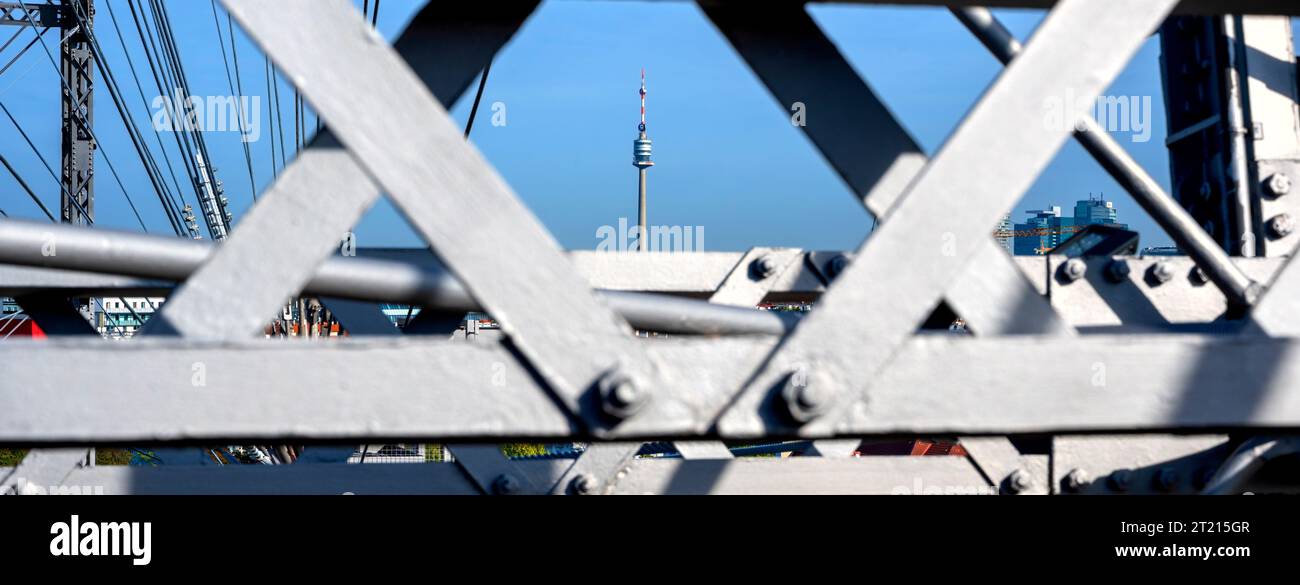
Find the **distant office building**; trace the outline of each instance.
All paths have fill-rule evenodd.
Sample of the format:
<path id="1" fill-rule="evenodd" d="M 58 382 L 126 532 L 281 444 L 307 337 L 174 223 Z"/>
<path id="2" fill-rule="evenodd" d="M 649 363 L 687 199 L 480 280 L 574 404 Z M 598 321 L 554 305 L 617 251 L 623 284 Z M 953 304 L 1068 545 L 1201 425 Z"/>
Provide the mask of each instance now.
<path id="1" fill-rule="evenodd" d="M 88 318 L 99 333 L 111 338 L 126 338 L 134 336 L 163 303 L 166 298 L 156 297 L 148 298 L 140 297 L 115 298 L 93 299 L 88 311 Z"/>
<path id="2" fill-rule="evenodd" d="M 1014 230 L 1018 233 L 1031 232 L 1030 234 L 1018 235 L 1014 238 L 1014 254 L 1019 255 L 1036 255 L 1045 254 L 1089 225 L 1105 225 L 1127 230 L 1127 225 L 1118 223 L 1118 214 L 1112 202 L 1090 197 L 1086 200 L 1081 200 L 1076 203 L 1073 217 L 1061 217 L 1061 206 L 1053 206 L 1047 209 L 1026 211 L 1030 216 L 1025 223 L 1016 224 Z"/>
<path id="3" fill-rule="evenodd" d="M 1062 225 L 1061 207 L 1054 206 L 1047 209 L 1026 211 L 1031 216 L 1023 223 L 1015 224 L 1015 232 L 1035 232 L 1039 235 L 1017 235 L 1014 239 L 1013 247 L 1015 255 L 1039 255 L 1043 249 L 1051 249 L 1060 243 L 1060 233 Z"/>
<path id="4" fill-rule="evenodd" d="M 1149 247 L 1142 249 L 1141 256 L 1184 256 L 1186 255 L 1182 250 L 1175 246 L 1160 246 L 1156 247 Z"/>
<path id="5" fill-rule="evenodd" d="M 1090 225 L 1118 225 L 1117 212 L 1114 208 L 1112 202 L 1105 201 L 1100 198 L 1094 199 L 1090 197 L 1088 200 L 1081 200 L 1076 203 L 1074 214 L 1075 225 L 1083 226 Z"/>

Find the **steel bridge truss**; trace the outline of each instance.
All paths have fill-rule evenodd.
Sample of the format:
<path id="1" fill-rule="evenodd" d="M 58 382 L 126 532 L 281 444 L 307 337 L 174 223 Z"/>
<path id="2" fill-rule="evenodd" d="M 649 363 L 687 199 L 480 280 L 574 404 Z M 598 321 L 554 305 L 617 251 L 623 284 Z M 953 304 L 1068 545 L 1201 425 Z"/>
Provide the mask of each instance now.
<path id="1" fill-rule="evenodd" d="M 431 3 L 393 46 L 377 35 L 347 0 L 284 0 L 272 11 L 256 0 L 222 2 L 328 123 L 329 129 L 292 163 L 220 247 L 81 228 L 0 222 L 0 287 L 57 336 L 46 342 L 0 341 L 0 442 L 39 446 L 14 470 L 0 470 L 0 489 L 68 485 L 131 493 L 967 493 L 1222 492 L 1240 489 L 1261 465 L 1294 451 L 1286 432 L 1300 427 L 1300 310 L 1300 271 L 1283 257 L 1229 258 L 1099 130 L 1076 135 L 1188 251 L 1190 258 L 1011 258 L 988 235 L 1072 134 L 1041 122 L 1042 103 L 1068 89 L 1081 96 L 1098 96 L 1171 12 L 1297 14 L 1291 2 L 1197 0 L 1010 2 L 1052 9 L 1023 48 L 980 9 L 949 2 L 1007 66 L 934 157 L 929 159 L 806 13 L 802 4 L 700 1 L 703 10 L 782 105 L 803 101 L 810 113 L 804 132 L 882 224 L 856 252 L 839 254 L 759 247 L 743 254 L 565 253 L 481 155 L 466 142 L 445 111 L 535 9 L 536 1 L 502 2 L 495 6 Z M 87 466 L 87 445 L 208 444 L 237 441 L 374 443 L 402 437 L 449 443 L 456 464 L 117 468 Z M 340 238 L 383 193 L 401 210 L 437 255 L 389 259 L 333 257 Z M 490 312 L 501 324 L 504 340 L 471 343 L 396 331 L 379 312 L 376 300 Z M 63 298 L 106 293 L 169 296 L 139 339 L 111 344 L 79 326 Z M 255 339 L 269 314 L 300 292 L 320 295 L 355 337 L 336 343 L 284 343 Z M 960 437 L 966 457 L 850 457 L 863 438 Z M 508 441 L 591 441 L 576 460 L 511 461 L 493 444 Z M 800 441 L 802 457 L 735 459 L 722 442 Z M 817 300 L 816 309 L 794 323 L 749 309 L 765 299 Z M 936 334 L 918 329 L 942 302 L 966 320 L 972 335 Z M 681 459 L 635 457 L 648 440 L 673 441 Z M 707 334 L 637 338 L 633 328 Z"/>

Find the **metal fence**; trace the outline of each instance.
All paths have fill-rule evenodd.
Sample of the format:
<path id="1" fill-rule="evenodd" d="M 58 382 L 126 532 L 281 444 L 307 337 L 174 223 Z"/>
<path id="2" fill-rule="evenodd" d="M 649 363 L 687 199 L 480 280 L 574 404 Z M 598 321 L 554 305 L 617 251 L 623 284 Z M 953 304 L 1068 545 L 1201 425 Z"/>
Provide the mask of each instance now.
<path id="1" fill-rule="evenodd" d="M 70 332 L 45 342 L 0 341 L 0 442 L 46 446 L 0 477 L 6 489 L 67 483 L 129 493 L 1174 493 L 1240 491 L 1259 467 L 1294 452 L 1285 431 L 1300 425 L 1293 331 L 1300 327 L 1300 272 L 1283 257 L 1233 258 L 1075 105 L 1068 112 L 1082 127 L 1046 128 L 1040 105 L 1065 87 L 1084 97 L 1100 94 L 1171 12 L 1298 14 L 1292 2 L 1202 0 L 991 2 L 1052 9 L 1030 42 L 1022 46 L 984 10 L 947 2 L 1007 67 L 934 156 L 929 159 L 809 17 L 801 3 L 699 2 L 703 10 L 782 105 L 802 101 L 828 121 L 805 126 L 809 138 L 882 224 L 856 252 L 830 253 L 758 247 L 746 253 L 565 253 L 452 123 L 445 111 L 535 8 L 536 2 L 430 3 L 393 46 L 383 41 L 346 0 L 283 0 L 271 11 L 255 0 L 223 0 L 224 5 L 311 102 L 330 127 L 278 179 L 220 247 L 133 234 L 6 221 L 0 224 L 0 292 L 14 297 L 45 329 Z M 1178 258 L 1011 258 L 988 233 L 1073 134 L 1189 254 Z M 82 445 L 251 442 L 447 445 L 457 464 L 376 466 L 302 461 L 294 465 L 154 468 L 88 466 Z M 333 257 L 339 240 L 383 192 L 437 254 Z M 107 294 L 168 297 L 137 339 L 116 344 L 77 332 L 66 298 Z M 256 339 L 269 315 L 298 293 L 318 297 L 353 336 L 343 342 L 283 343 Z M 854 456 L 864 438 L 959 437 L 964 456 Z M 575 458 L 511 459 L 495 443 L 591 443 Z M 451 340 L 439 318 L 480 309 L 500 321 L 499 336 L 467 331 Z M 941 301 L 963 318 L 973 336 L 917 331 Z M 735 458 L 737 445 L 761 445 L 786 440 L 800 456 Z M 402 332 L 379 310 L 378 302 L 419 305 L 424 311 Z M 817 304 L 803 317 L 753 310 L 767 298 Z M 670 441 L 677 457 L 641 455 L 645 441 Z M 638 339 L 635 329 L 671 334 Z M 1259 120 L 1281 130 L 1287 120 Z"/>

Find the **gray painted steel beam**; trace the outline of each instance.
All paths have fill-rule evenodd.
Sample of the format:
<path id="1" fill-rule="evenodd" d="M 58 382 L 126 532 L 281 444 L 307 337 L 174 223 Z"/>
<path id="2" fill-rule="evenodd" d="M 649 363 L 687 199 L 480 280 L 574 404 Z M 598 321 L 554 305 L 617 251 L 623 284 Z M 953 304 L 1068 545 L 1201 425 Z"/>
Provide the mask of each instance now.
<path id="1" fill-rule="evenodd" d="M 0 495 L 13 494 L 17 495 L 47 493 L 51 492 L 53 488 L 66 484 L 69 476 L 77 469 L 85 466 L 93 461 L 93 450 L 82 448 L 67 448 L 65 449 L 35 449 L 28 452 L 22 461 L 6 475 L 0 475 Z"/>
<path id="2" fill-rule="evenodd" d="M 561 476 L 551 483 L 550 494 L 555 495 L 604 495 L 610 493 L 611 488 L 634 458 L 642 443 L 613 442 L 591 444 L 577 460 L 563 472 Z M 518 465 L 527 467 L 529 462 L 518 462 Z"/>
<path id="3" fill-rule="evenodd" d="M 969 461 L 961 457 L 869 457 L 846 459 L 811 458 L 718 460 L 636 459 L 621 468 L 619 480 L 605 490 L 614 494 L 911 494 L 968 495 L 993 493 Z M 208 467 L 99 467 L 75 470 L 64 482 L 68 487 L 95 486 L 107 494 L 159 495 L 164 494 L 281 494 L 334 495 L 417 494 L 472 495 L 481 492 L 455 464 L 244 466 Z M 557 461 L 516 461 L 516 466 L 523 474 L 540 479 L 560 477 L 568 463 Z"/>
<path id="4" fill-rule="evenodd" d="M 1236 307 L 1247 307 L 1256 303 L 1263 288 L 1236 267 L 1227 253 L 1202 228 L 1193 217 L 1174 200 L 1088 113 L 1078 120 L 1074 137 L 1170 236 L 1187 255 L 1195 259 L 1206 275 Z M 957 18 L 1005 65 L 1013 61 L 1022 51 L 1021 43 L 985 8 L 952 9 Z"/>
<path id="5" fill-rule="evenodd" d="M 567 262 L 550 235 L 476 150 L 468 145 L 443 108 L 351 4 L 343 0 L 293 0 L 282 2 L 273 14 L 253 0 L 223 0 L 228 9 L 294 83 L 359 162 L 379 184 L 471 293 L 496 317 L 517 348 L 546 379 L 561 401 L 574 412 L 582 412 L 593 425 L 598 419 L 591 406 L 583 404 L 600 378 L 617 369 L 642 382 L 644 392 L 655 388 L 658 376 L 634 344 L 628 325 L 593 293 Z M 284 28 L 286 19 L 304 26 Z M 498 235 L 512 234 L 505 242 Z"/>
<path id="6" fill-rule="evenodd" d="M 771 3 L 758 7 L 734 2 L 702 1 L 700 6 L 787 112 L 798 105 L 804 107 L 803 131 L 871 213 L 884 221 L 928 160 L 917 143 L 853 69 L 800 3 Z M 1060 320 L 1046 300 L 1036 298 L 1003 250 L 989 237 L 981 246 L 973 268 L 950 288 L 946 297 L 974 330 L 987 335 L 1035 333 L 1070 334 L 1072 330 Z"/>
<path id="7" fill-rule="evenodd" d="M 990 237 L 986 230 L 1030 185 L 1068 137 L 1067 128 L 1047 129 L 1038 114 L 1045 98 L 1067 86 L 1083 97 L 1099 94 L 1119 72 L 1175 2 L 1168 0 L 1134 5 L 1113 0 L 1064 0 L 1049 14 L 1025 52 L 1008 67 L 970 113 L 902 200 L 814 310 L 749 385 L 718 425 L 735 433 L 779 426 L 789 432 L 814 433 L 854 426 L 851 421 L 865 417 L 866 386 L 935 306 L 950 283 L 960 276 Z M 1083 114 L 1079 104 L 1068 104 L 1070 120 Z M 783 410 L 798 411 L 793 420 L 782 421 Z M 801 426 L 800 414 L 819 419 Z M 850 346 L 860 347 L 855 353 L 841 351 Z"/>
<path id="8" fill-rule="evenodd" d="M 509 437 L 515 430 L 531 429 L 553 437 L 576 433 L 572 421 L 513 355 L 496 344 L 343 340 L 328 344 L 289 344 L 274 340 L 256 340 L 237 344 L 164 341 L 142 338 L 127 344 L 106 344 L 102 339 L 35 342 L 6 342 L 0 372 L 9 382 L 0 389 L 0 442 L 67 441 L 88 443 L 119 440 L 151 443 L 178 440 L 313 437 L 319 439 L 347 439 L 427 436 L 434 428 L 450 437 Z M 63 355 L 64 364 L 22 362 L 38 355 L 43 360 Z M 103 376 L 112 371 L 132 371 L 132 377 Z M 132 390 L 118 394 L 119 385 Z M 98 413 L 115 413 L 100 420 Z"/>
<path id="9" fill-rule="evenodd" d="M 267 341 L 179 344 L 140 339 L 128 344 L 105 344 L 99 339 L 6 343 L 0 374 L 9 383 L 0 389 L 0 442 L 13 443 L 167 441 L 261 438 L 350 440 L 401 437 L 433 440 L 588 439 L 509 353 L 493 344 L 396 340 L 346 340 L 321 346 Z M 976 435 L 1086 431 L 1139 432 L 1233 428 L 1274 429 L 1300 427 L 1300 341 L 1196 335 L 1087 335 L 1076 338 L 976 338 L 924 334 L 909 341 L 888 370 L 872 383 L 871 400 L 845 423 L 806 434 L 816 438 L 897 434 Z M 783 423 L 739 428 L 710 426 L 746 373 L 771 350 L 772 341 L 725 339 L 705 342 L 669 339 L 645 345 L 656 360 L 695 365 L 665 388 L 663 411 L 649 411 L 615 430 L 622 439 L 739 439 L 785 432 Z M 129 378 L 106 377 L 101 373 L 129 368 L 137 374 Z M 1026 358 L 1027 356 L 1069 356 L 1068 361 Z"/>
<path id="10" fill-rule="evenodd" d="M 300 292 L 333 249 L 380 195 L 378 188 L 327 129 L 283 174 L 240 223 L 232 239 L 224 244 L 181 286 L 151 323 L 150 328 L 214 339 L 244 338 L 260 331 L 271 314 L 291 296 Z M 516 2 L 491 7 L 460 5 L 422 11 L 397 43 L 395 48 L 445 108 L 451 107 L 483 67 L 514 34 L 535 7 L 536 2 Z"/>
<path id="11" fill-rule="evenodd" d="M 682 495 L 703 494 L 719 495 L 762 494 L 882 494 L 886 495 L 923 494 L 978 495 L 995 493 L 966 458 L 958 457 L 868 457 L 836 459 L 811 457 L 717 460 L 645 459 L 633 461 L 613 489 L 612 494 L 644 494 L 649 493 Z"/>

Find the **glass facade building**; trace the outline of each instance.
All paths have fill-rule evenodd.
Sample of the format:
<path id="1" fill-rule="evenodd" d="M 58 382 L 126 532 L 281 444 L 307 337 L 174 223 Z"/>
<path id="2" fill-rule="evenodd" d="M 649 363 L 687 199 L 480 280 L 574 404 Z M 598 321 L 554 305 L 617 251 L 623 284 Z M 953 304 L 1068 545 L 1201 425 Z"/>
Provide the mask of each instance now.
<path id="1" fill-rule="evenodd" d="M 1112 202 L 1092 197 L 1076 202 L 1073 216 L 1063 218 L 1061 206 L 1055 206 L 1042 210 L 1031 210 L 1026 212 L 1030 217 L 1023 223 L 1016 224 L 1014 230 L 1017 234 L 1015 238 L 1013 247 L 1015 255 L 1040 255 L 1048 252 L 1070 238 L 1082 228 L 1091 225 L 1103 225 L 1126 229 L 1127 225 L 1118 223 L 1118 214 Z M 1025 232 L 1037 232 L 1032 234 L 1019 235 Z"/>

